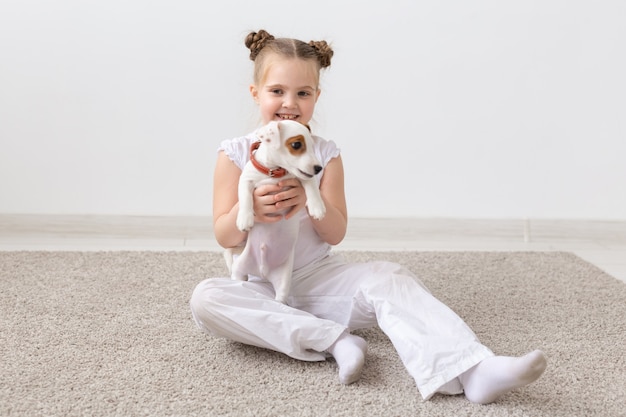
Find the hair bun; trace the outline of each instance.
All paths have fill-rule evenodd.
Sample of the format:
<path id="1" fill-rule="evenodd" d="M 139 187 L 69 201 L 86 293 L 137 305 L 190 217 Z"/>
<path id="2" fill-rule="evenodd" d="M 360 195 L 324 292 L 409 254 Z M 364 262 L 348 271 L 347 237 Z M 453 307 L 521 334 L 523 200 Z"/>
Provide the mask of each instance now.
<path id="1" fill-rule="evenodd" d="M 269 42 L 275 39 L 273 35 L 264 30 L 259 30 L 259 32 L 250 32 L 247 36 L 245 40 L 245 45 L 250 51 L 250 58 L 253 62 L 259 53 L 267 44 Z"/>
<path id="2" fill-rule="evenodd" d="M 310 41 L 308 44 L 314 48 L 318 56 L 319 61 L 322 68 L 329 67 L 331 63 L 331 59 L 334 53 L 329 44 L 325 41 Z"/>

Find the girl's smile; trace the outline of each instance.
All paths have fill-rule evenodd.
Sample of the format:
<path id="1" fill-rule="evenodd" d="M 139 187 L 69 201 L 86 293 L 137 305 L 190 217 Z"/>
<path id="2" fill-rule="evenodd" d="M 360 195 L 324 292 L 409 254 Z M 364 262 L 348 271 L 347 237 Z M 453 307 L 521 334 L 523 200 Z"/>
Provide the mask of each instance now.
<path id="1" fill-rule="evenodd" d="M 295 120 L 300 116 L 293 114 L 279 114 L 281 113 L 275 115 L 282 120 Z"/>

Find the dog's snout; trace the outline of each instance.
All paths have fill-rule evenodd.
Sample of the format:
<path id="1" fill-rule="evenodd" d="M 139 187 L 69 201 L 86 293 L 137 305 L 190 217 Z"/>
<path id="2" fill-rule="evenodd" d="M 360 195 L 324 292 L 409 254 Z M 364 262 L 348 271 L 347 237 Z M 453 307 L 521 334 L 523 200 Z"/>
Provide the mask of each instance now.
<path id="1" fill-rule="evenodd" d="M 315 174 L 319 174 L 322 171 L 323 167 L 319 165 L 315 165 L 314 168 Z"/>

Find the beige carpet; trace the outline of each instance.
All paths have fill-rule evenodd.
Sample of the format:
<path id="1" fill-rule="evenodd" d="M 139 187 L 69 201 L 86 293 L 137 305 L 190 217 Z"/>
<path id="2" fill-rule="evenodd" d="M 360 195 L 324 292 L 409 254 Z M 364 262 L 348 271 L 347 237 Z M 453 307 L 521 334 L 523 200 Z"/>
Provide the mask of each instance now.
<path id="1" fill-rule="evenodd" d="M 387 259 L 401 262 L 418 274 L 436 295 L 466 319 L 484 343 L 500 354 L 521 354 L 535 348 L 544 349 L 550 364 L 543 378 L 532 385 L 509 394 L 496 403 L 486 406 L 472 405 L 461 396 L 437 396 L 423 403 L 387 338 L 377 329 L 358 332 L 371 343 L 362 381 L 348 387 L 338 384 L 335 362 L 304 363 L 276 353 L 208 337 L 197 330 L 191 320 L 187 302 L 194 285 L 203 278 L 225 274 L 221 254 L 204 252 L 84 252 L 0 252 L 0 416 L 219 416 L 626 416 L 626 285 L 569 253 L 419 253 L 415 252 L 381 253 L 345 252 L 350 260 Z"/>

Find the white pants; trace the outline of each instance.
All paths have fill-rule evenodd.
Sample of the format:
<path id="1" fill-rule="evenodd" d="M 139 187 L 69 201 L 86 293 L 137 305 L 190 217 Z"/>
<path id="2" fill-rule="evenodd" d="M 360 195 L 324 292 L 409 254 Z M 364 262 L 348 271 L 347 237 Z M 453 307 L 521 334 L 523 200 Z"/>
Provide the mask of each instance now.
<path id="1" fill-rule="evenodd" d="M 193 317 L 200 328 L 213 335 L 281 352 L 297 359 L 311 361 L 326 360 L 324 352 L 344 331 L 379 326 L 390 339 L 409 373 L 414 379 L 423 398 L 428 400 L 434 393 L 459 394 L 463 389 L 457 377 L 493 353 L 479 342 L 471 329 L 450 309 L 431 294 L 414 274 L 397 264 L 388 262 L 346 263 L 341 256 L 331 255 L 319 261 L 295 271 L 288 306 L 275 301 L 273 286 L 264 280 L 236 281 L 226 278 L 212 278 L 204 280 L 195 288 L 190 301 Z"/>

